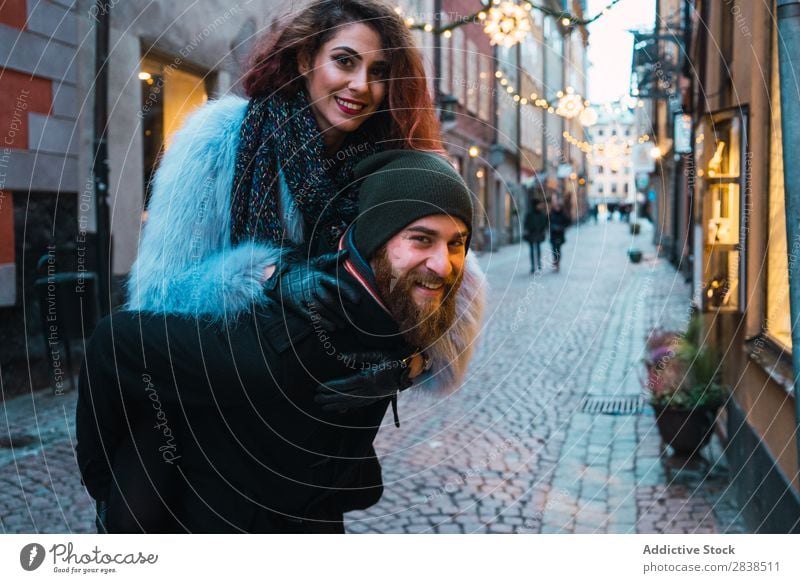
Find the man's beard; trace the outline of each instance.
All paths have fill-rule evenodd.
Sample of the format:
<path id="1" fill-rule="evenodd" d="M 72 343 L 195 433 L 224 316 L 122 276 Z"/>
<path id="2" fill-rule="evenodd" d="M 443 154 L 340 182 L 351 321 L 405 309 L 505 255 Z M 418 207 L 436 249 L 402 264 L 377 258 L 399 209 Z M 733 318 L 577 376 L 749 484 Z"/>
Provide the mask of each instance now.
<path id="1" fill-rule="evenodd" d="M 376 252 L 373 265 L 379 294 L 398 325 L 401 333 L 408 344 L 422 350 L 427 349 L 449 330 L 455 320 L 456 314 L 456 296 L 463 278 L 463 273 L 454 271 L 448 278 L 442 278 L 428 271 L 413 270 L 398 279 L 394 274 L 384 246 Z M 443 283 L 443 293 L 440 300 L 433 300 L 420 306 L 415 301 L 412 295 L 412 291 L 416 283 L 421 282 L 433 284 Z"/>

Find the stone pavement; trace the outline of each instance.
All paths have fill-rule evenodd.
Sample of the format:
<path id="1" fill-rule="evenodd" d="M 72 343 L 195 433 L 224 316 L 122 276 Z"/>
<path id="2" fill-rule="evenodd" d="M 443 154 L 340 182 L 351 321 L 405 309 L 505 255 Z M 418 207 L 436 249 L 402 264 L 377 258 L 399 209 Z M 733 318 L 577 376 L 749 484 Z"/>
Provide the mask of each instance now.
<path id="1" fill-rule="evenodd" d="M 745 532 L 726 488 L 726 467 L 717 437 L 706 450 L 708 473 L 685 467 L 665 474 L 652 410 L 646 405 L 638 415 L 608 415 L 583 412 L 597 398 L 616 398 L 640 406 L 643 347 L 647 331 L 656 324 L 683 328 L 688 320 L 689 288 L 666 261 L 656 258 L 650 228 L 632 238 L 625 223 L 586 224 L 570 230 L 560 272 L 529 273 L 527 246 L 510 246 L 480 259 L 491 286 L 489 310 L 479 348 L 465 384 L 458 394 L 436 404 L 406 396 L 400 400 L 401 429 L 395 430 L 388 418 L 375 443 L 384 468 L 385 493 L 380 503 L 368 510 L 347 515 L 349 532 L 536 533 L 670 533 Z M 635 266 L 627 261 L 626 251 L 634 242 L 646 253 L 643 262 Z"/>
<path id="2" fill-rule="evenodd" d="M 457 394 L 437 403 L 410 393 L 400 397 L 401 429 L 395 429 L 389 417 L 375 442 L 384 468 L 385 493 L 380 503 L 368 510 L 347 515 L 348 532 L 655 533 L 743 532 L 736 507 L 728 500 L 725 460 L 716 436 L 705 452 L 709 471 L 687 468 L 665 473 L 652 411 L 645 405 L 638 414 L 605 415 L 590 412 L 589 406 L 597 399 L 617 398 L 639 407 L 641 360 L 645 334 L 652 325 L 684 326 L 688 315 L 689 288 L 667 262 L 655 258 L 649 229 L 634 240 L 646 253 L 642 264 L 630 265 L 625 253 L 633 241 L 624 223 L 585 224 L 569 231 L 560 273 L 529 274 L 527 247 L 513 245 L 480 258 L 492 287 L 485 328 L 465 385 Z M 0 442 L 11 435 L 30 439 L 11 448 L 0 446 L 0 528 L 2 532 L 93 532 L 92 503 L 80 484 L 73 456 L 75 393 L 56 396 L 41 392 L 0 404 Z"/>

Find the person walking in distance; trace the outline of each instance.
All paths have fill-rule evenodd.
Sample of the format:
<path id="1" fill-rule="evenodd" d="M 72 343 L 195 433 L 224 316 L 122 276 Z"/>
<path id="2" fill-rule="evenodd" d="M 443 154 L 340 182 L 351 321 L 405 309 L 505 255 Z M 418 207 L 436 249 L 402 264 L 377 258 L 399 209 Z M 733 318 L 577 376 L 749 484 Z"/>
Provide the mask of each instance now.
<path id="1" fill-rule="evenodd" d="M 545 239 L 547 227 L 547 217 L 542 210 L 540 201 L 532 200 L 530 203 L 530 208 L 525 217 L 524 222 L 525 239 L 529 245 L 531 269 L 531 273 L 542 270 L 541 251 L 541 244 Z"/>
<path id="2" fill-rule="evenodd" d="M 560 270 L 561 248 L 565 242 L 565 233 L 570 221 L 564 211 L 560 201 L 556 200 L 552 205 L 549 217 L 550 243 L 552 248 L 554 267 L 554 271 L 558 272 Z"/>

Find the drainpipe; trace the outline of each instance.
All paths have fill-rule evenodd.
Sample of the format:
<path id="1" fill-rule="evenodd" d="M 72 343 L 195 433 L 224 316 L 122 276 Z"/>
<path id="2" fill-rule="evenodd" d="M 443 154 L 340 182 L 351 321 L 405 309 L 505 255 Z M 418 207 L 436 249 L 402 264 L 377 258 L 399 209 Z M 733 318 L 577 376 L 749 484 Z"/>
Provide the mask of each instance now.
<path id="1" fill-rule="evenodd" d="M 800 87 L 796 69 L 800 66 L 800 0 L 777 0 L 778 43 L 781 101 L 782 141 L 784 160 L 787 161 L 787 154 L 796 150 L 796 143 L 792 142 L 800 132 Z M 792 353 L 794 373 L 794 393 L 796 417 L 796 427 L 800 427 L 800 272 L 796 264 L 800 247 L 800 164 L 784 163 L 784 175 L 786 222 L 789 257 L 789 276 L 791 325 L 793 348 Z M 798 463 L 800 463 L 800 432 L 795 431 L 798 450 Z"/>
<path id="2" fill-rule="evenodd" d="M 442 24 L 442 0 L 434 0 L 434 21 L 433 25 L 434 29 L 433 39 L 434 61 L 434 80 L 433 78 L 434 87 L 435 105 L 441 108 L 441 99 L 442 95 L 441 86 L 442 70 L 441 37 L 440 29 Z"/>
<path id="3" fill-rule="evenodd" d="M 97 0 L 96 28 L 94 115 L 94 151 L 93 168 L 96 222 L 96 252 L 97 292 L 100 315 L 104 316 L 110 313 L 111 296 L 110 281 L 111 270 L 110 259 L 110 217 L 108 199 L 109 176 L 107 135 L 108 67 L 109 35 L 111 2 L 107 0 Z"/>

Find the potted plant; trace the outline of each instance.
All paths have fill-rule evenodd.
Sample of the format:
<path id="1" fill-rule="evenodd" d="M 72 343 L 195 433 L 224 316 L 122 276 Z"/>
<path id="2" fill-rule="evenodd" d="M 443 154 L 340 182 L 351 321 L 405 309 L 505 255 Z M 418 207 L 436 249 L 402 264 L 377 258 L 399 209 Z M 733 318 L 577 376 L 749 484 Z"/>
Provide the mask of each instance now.
<path id="1" fill-rule="evenodd" d="M 633 263 L 639 263 L 642 258 L 642 252 L 640 249 L 631 247 L 628 251 L 629 260 Z"/>
<path id="2" fill-rule="evenodd" d="M 647 338 L 645 364 L 647 371 L 646 388 L 649 394 L 650 403 L 655 411 L 657 427 L 664 443 L 670 445 L 677 455 L 692 457 L 708 442 L 712 434 L 717 412 L 728 396 L 728 390 L 719 383 L 719 361 L 714 351 L 710 346 L 702 344 L 700 337 L 701 330 L 699 317 L 693 317 L 685 334 L 658 328 L 652 331 Z"/>

